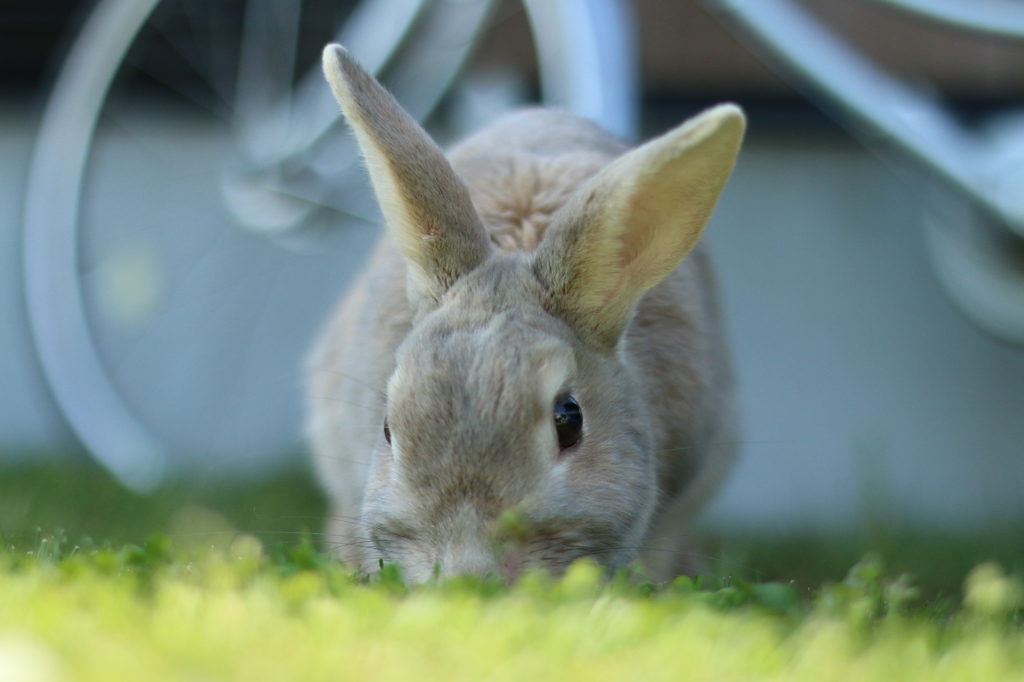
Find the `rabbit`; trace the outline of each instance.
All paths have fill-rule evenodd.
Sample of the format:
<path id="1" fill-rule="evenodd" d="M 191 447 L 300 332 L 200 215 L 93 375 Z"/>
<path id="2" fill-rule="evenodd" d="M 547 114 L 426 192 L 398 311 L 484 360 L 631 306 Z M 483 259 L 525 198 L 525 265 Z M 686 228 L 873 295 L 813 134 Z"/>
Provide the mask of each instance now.
<path id="1" fill-rule="evenodd" d="M 513 581 L 526 570 L 541 569 L 557 575 L 576 559 L 589 557 L 612 572 L 641 557 L 653 577 L 666 579 L 686 569 L 687 522 L 721 484 L 735 458 L 737 429 L 733 379 L 712 266 L 699 238 L 733 168 L 746 127 L 743 111 L 731 103 L 712 108 L 634 150 L 580 116 L 542 108 L 513 113 L 444 154 L 423 129 L 341 45 L 330 44 L 322 54 L 326 77 L 362 152 L 386 225 L 385 236 L 316 343 L 308 364 L 308 428 L 318 475 L 332 504 L 328 535 L 345 562 L 368 571 L 396 562 L 410 584 L 461 573 Z"/>

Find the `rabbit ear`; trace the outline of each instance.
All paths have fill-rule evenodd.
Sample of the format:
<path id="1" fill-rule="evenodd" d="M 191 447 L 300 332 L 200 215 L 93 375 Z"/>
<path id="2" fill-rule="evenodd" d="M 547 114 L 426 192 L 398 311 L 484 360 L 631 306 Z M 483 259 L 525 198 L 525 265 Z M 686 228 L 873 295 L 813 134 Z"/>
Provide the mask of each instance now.
<path id="1" fill-rule="evenodd" d="M 727 103 L 704 112 L 677 128 L 617 158 L 581 188 L 555 216 L 535 254 L 532 268 L 551 294 L 548 304 L 552 312 L 573 324 L 589 342 L 602 349 L 614 349 L 641 296 L 672 272 L 696 244 L 733 168 L 746 126 L 741 108 Z"/>
<path id="2" fill-rule="evenodd" d="M 492 250 L 485 229 L 471 202 L 468 191 L 441 151 L 425 131 L 371 75 L 367 73 L 341 45 L 331 43 L 323 51 L 323 68 L 332 90 L 356 136 L 367 164 L 374 189 L 388 228 L 408 267 L 410 296 L 437 300 L 454 281 L 486 260 Z"/>

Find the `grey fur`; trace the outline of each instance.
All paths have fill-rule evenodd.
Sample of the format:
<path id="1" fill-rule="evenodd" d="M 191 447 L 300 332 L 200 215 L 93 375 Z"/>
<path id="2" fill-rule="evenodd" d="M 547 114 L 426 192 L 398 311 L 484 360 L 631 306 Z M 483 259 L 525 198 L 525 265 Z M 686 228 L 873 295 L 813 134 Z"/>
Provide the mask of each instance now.
<path id="1" fill-rule="evenodd" d="M 339 45 L 324 52 L 325 72 L 364 152 L 389 227 L 370 262 L 325 329 L 309 366 L 309 430 L 321 479 L 332 500 L 331 534 L 347 562 L 372 569 L 380 558 L 401 563 L 409 580 L 424 581 L 434 573 L 491 573 L 513 579 L 522 569 L 540 565 L 557 572 L 578 557 L 591 556 L 611 569 L 630 562 L 644 545 L 660 549 L 642 555 L 657 578 L 685 571 L 686 523 L 718 487 L 735 456 L 736 428 L 732 379 L 713 274 L 705 248 L 696 243 L 729 174 L 743 134 L 743 114 L 733 105 L 719 106 L 633 151 L 592 124 L 567 113 L 535 109 L 510 116 L 444 155 L 411 118 Z M 576 397 L 584 413 L 584 434 L 578 445 L 560 452 L 551 413 L 555 398 L 568 391 Z M 509 537 L 509 518 L 519 519 L 520 530 Z M 390 446 L 382 433 L 386 416 L 392 438 Z"/>

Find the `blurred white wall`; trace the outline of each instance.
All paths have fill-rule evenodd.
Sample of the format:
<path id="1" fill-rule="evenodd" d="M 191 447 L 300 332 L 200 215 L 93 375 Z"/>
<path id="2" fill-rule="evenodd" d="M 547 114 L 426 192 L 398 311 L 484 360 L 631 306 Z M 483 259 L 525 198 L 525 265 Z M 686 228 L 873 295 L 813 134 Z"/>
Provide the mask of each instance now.
<path id="1" fill-rule="evenodd" d="M 784 140 L 755 140 L 747 147 L 708 231 L 718 254 L 740 383 L 745 432 L 745 457 L 708 516 L 712 523 L 760 527 L 825 527 L 856 522 L 865 505 L 909 522 L 950 527 L 982 527 L 1024 519 L 1024 349 L 1011 347 L 986 336 L 951 307 L 926 261 L 920 195 L 852 141 L 789 137 Z"/>

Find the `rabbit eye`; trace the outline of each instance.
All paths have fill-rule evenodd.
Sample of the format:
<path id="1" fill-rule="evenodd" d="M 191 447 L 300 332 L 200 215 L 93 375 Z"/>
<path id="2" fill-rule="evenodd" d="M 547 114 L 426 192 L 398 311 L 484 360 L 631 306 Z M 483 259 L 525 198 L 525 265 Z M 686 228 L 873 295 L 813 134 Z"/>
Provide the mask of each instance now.
<path id="1" fill-rule="evenodd" d="M 560 448 L 564 450 L 576 444 L 580 439 L 582 434 L 583 416 L 578 402 L 571 395 L 556 400 L 554 407 L 554 420 Z"/>
<path id="2" fill-rule="evenodd" d="M 390 446 L 392 441 L 388 422 L 387 418 L 385 417 L 383 428 L 383 432 L 386 440 Z"/>

